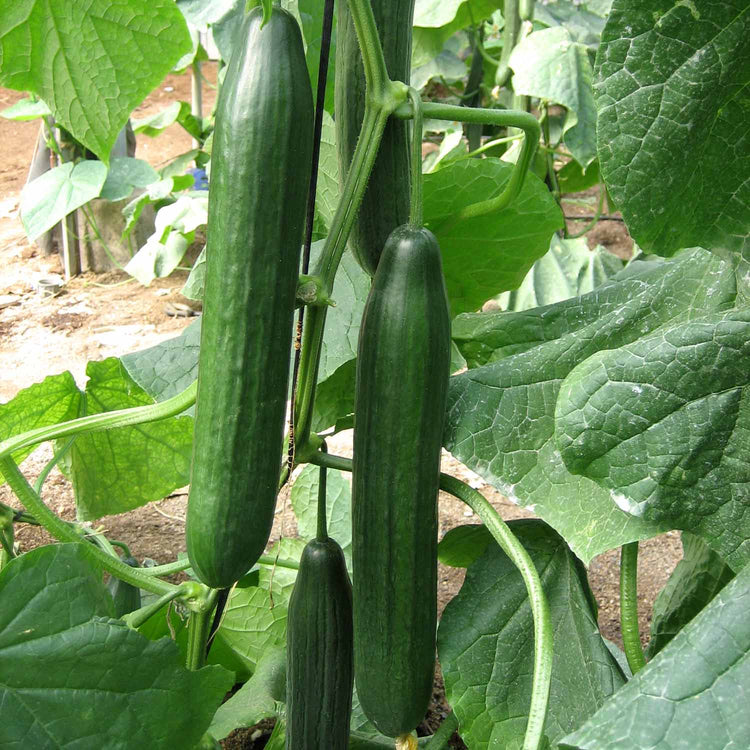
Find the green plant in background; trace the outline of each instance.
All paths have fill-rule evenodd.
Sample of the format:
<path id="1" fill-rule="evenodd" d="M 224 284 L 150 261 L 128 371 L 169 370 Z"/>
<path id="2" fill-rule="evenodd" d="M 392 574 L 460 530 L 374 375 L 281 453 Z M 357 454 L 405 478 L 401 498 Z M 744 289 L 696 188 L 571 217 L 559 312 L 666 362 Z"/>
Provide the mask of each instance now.
<path id="1" fill-rule="evenodd" d="M 0 408 L 0 470 L 26 511 L 3 508 L 0 584 L 0 680 L 10 719 L 0 730 L 3 741 L 70 742 L 84 735 L 100 746 L 201 746 L 267 717 L 277 718 L 268 747 L 295 746 L 294 732 L 316 731 L 287 716 L 289 692 L 299 688 L 296 656 L 286 676 L 287 615 L 293 607 L 290 636 L 322 632 L 321 664 L 341 659 L 322 609 L 289 604 L 306 542 L 323 535 L 337 540 L 348 563 L 370 553 L 356 505 L 374 487 L 406 542 L 392 547 L 379 575 L 399 595 L 434 571 L 434 484 L 421 511 L 384 496 L 389 449 L 407 464 L 444 418 L 441 446 L 518 504 L 533 508 L 537 519 L 506 524 L 479 493 L 450 476 L 438 476 L 440 488 L 464 500 L 483 523 L 450 531 L 436 547 L 440 561 L 466 570 L 465 583 L 439 620 L 437 652 L 452 713 L 425 745 L 440 749 L 456 728 L 469 747 L 647 748 L 747 746 L 747 722 L 725 720 L 747 687 L 748 505 L 746 458 L 748 204 L 746 134 L 750 17 L 740 0 L 696 9 L 655 0 L 574 5 L 564 2 L 503 7 L 480 0 L 416 3 L 411 82 L 390 78 L 376 3 L 350 0 L 348 9 L 362 54 L 366 95 L 356 148 L 337 164 L 334 122 L 323 115 L 318 188 L 309 226 L 314 238 L 301 355 L 294 393 L 293 460 L 303 466 L 290 491 L 301 539 L 284 539 L 248 566 L 233 589 L 218 591 L 192 579 L 176 586 L 161 577 L 188 568 L 188 560 L 134 569 L 122 561 L 109 540 L 82 523 L 156 500 L 189 480 L 201 323 L 156 348 L 90 364 L 85 394 L 66 372 L 29 387 Z M 370 276 L 345 249 L 385 132 L 397 120 L 412 120 L 409 193 L 400 169 L 385 172 L 409 198 L 412 224 L 430 229 L 424 277 L 382 260 L 371 289 L 397 284 L 397 298 L 430 299 L 419 285 L 438 273 L 435 246 L 440 248 L 453 347 L 446 407 L 427 418 L 404 450 L 396 439 L 417 414 L 411 401 L 394 422 L 365 422 L 370 383 L 357 374 L 357 342 L 364 310 L 362 366 L 369 350 Z M 645 256 L 623 264 L 560 235 L 564 185 L 584 186 L 599 174 Z M 355 656 L 349 746 L 394 746 L 378 726 L 410 748 L 423 703 L 401 723 L 381 671 Z M 637 542 L 671 529 L 684 530 L 685 557 L 655 605 L 652 644 L 644 655 L 637 635 Z M 626 654 L 600 636 L 585 567 L 596 554 L 622 547 L 622 622 Z M 76 493 L 78 522 L 62 522 L 41 500 L 47 469 L 32 488 L 16 466 L 39 442 L 62 440 L 52 464 L 63 456 Z M 376 314 L 377 339 L 414 341 L 392 378 L 414 387 L 409 356 L 434 310 L 412 325 L 411 306 L 394 327 Z M 101 570 L 143 590 L 143 607 L 116 621 Z M 61 543 L 18 555 L 13 539 L 14 522 L 41 522 Z M 355 423 L 355 521 L 348 480 L 353 461 L 320 450 L 322 441 Z M 323 48 L 319 7 L 301 1 L 291 8 L 301 22 L 308 57 Z M 483 129 L 472 159 L 455 129 L 438 131 L 437 121 L 464 120 Z M 403 643 L 405 661 L 431 650 L 430 634 L 415 628 Z M 427 133 L 446 132 L 437 156 L 421 165 L 421 112 Z M 478 67 L 462 57 L 467 48 L 484 59 L 479 99 L 462 85 Z M 360 616 L 354 565 L 354 640 L 375 636 Z M 232 468 L 246 461 L 254 435 L 226 452 Z M 362 443 L 376 434 L 377 459 L 361 473 Z M 412 619 L 395 609 L 383 631 L 387 638 Z M 347 697 L 342 684 L 325 681 L 321 697 Z M 507 293 L 498 312 L 476 312 L 487 300 Z M 5 74 L 9 34 L 2 32 L 2 81 L 17 82 Z M 118 722 L 105 724 L 88 709 L 93 701 Z M 317 576 L 318 606 L 335 597 Z M 394 413 L 383 396 L 371 411 L 391 419 Z M 31 688 L 48 709 L 38 713 L 29 702 Z M 327 467 L 327 489 L 318 492 L 318 467 Z M 517 9 L 518 33 L 501 33 Z M 321 80 L 319 103 L 336 102 Z M 256 350 L 247 356 L 251 374 L 262 360 Z M 68 688 L 63 716 L 54 697 Z M 233 681 L 243 687 L 220 706 Z M 268 166 L 281 169 L 287 151 Z M 277 465 L 282 482 L 291 467 Z M 40 659 L 39 637 L 49 646 Z"/>

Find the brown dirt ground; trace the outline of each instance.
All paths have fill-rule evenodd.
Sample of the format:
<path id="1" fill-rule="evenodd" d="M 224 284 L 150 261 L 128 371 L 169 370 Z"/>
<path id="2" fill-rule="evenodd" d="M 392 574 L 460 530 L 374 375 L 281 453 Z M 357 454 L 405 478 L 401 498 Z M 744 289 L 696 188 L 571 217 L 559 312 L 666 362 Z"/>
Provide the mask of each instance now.
<path id="1" fill-rule="evenodd" d="M 62 271 L 58 256 L 44 256 L 26 240 L 18 215 L 18 206 L 38 128 L 37 122 L 19 123 L 0 119 L 0 297 L 12 296 L 14 304 L 0 308 L 0 403 L 9 400 L 21 389 L 48 375 L 70 369 L 80 386 L 85 382 L 85 365 L 88 360 L 121 355 L 175 336 L 190 320 L 166 316 L 166 303 L 183 299 L 178 293 L 187 275 L 183 271 L 156 282 L 143 288 L 118 271 L 102 275 L 85 274 L 71 280 L 57 297 L 41 298 L 32 288 L 37 277 Z M 128 542 L 136 558 L 150 557 L 160 562 L 172 561 L 184 547 L 183 535 L 186 494 L 184 488 L 165 499 L 124 515 L 100 519 L 109 536 Z M 681 556 L 680 536 L 674 532 L 641 544 L 639 576 L 642 639 L 647 638 L 652 602 Z M 599 620 L 603 635 L 620 644 L 618 569 L 617 551 L 596 557 L 589 569 L 591 583 L 600 606 Z M 176 125 L 156 139 L 138 136 L 137 155 L 157 167 L 191 147 L 190 137 Z M 159 111 L 176 99 L 190 100 L 190 77 L 170 75 L 135 113 L 136 118 Z M 464 479 L 471 479 L 507 520 L 531 515 L 513 504 L 446 454 L 442 469 Z M 601 243 L 623 258 L 629 256 L 632 245 L 621 222 L 602 222 L 587 236 L 591 245 Z M 63 518 L 74 519 L 74 500 L 69 482 L 55 469 L 45 485 L 45 499 Z M 440 535 L 459 524 L 479 521 L 459 501 L 440 493 Z M 439 610 L 459 591 L 464 571 L 439 567 Z M 271 541 L 296 532 L 287 491 L 280 498 Z M 22 524 L 16 531 L 22 551 L 51 541 L 46 532 Z M 427 721 L 431 730 L 446 713 L 441 678 L 437 676 L 434 705 Z M 52 456 L 48 446 L 43 446 L 23 464 L 27 476 L 35 476 Z M 236 750 L 263 746 L 264 739 L 254 743 L 253 732 L 247 731 L 232 736 L 223 746 Z M 343 433 L 330 449 L 351 456 L 351 437 Z M 17 92 L 0 89 L 0 109 L 8 106 L 23 96 Z M 594 210 L 578 207 L 565 210 L 570 215 L 591 214 Z M 204 94 L 206 111 L 213 104 L 214 92 L 208 88 Z M 1 488 L 0 501 L 14 503 L 6 487 Z M 215 80 L 215 68 L 207 66 L 208 80 Z M 570 223 L 573 232 L 582 225 Z"/>

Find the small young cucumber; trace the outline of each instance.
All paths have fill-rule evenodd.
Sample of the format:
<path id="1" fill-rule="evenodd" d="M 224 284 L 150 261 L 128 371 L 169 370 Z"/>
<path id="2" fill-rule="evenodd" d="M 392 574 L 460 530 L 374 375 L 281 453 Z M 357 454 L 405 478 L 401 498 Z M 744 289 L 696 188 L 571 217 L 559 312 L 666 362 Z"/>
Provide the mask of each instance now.
<path id="1" fill-rule="evenodd" d="M 450 364 L 450 321 L 439 246 L 434 236 L 426 229 L 407 225 L 395 229 L 387 240 L 365 308 L 360 331 L 356 376 L 353 473 L 353 583 L 355 674 L 358 696 L 365 714 L 385 736 L 398 737 L 415 729 L 424 717 L 432 692 L 435 658 L 437 566 L 437 502 L 441 448 Z"/>
<path id="2" fill-rule="evenodd" d="M 203 583 L 216 588 L 229 587 L 250 569 L 265 548 L 271 528 L 282 461 L 282 448 L 297 279 L 312 155 L 313 103 L 300 28 L 292 15 L 274 5 L 269 22 L 262 26 L 262 10 L 256 7 L 246 17 L 235 38 L 235 47 L 217 103 L 210 180 L 205 281 L 192 468 L 186 530 L 188 555 L 194 571 Z"/>
<path id="3" fill-rule="evenodd" d="M 114 601 L 115 616 L 119 618 L 136 610 L 141 607 L 141 595 L 138 587 L 121 580 L 115 576 L 111 576 L 108 582 L 107 587 Z M 138 563 L 133 557 L 124 557 L 122 561 L 131 567 L 135 568 L 139 567 Z"/>
<path id="4" fill-rule="evenodd" d="M 352 622 L 352 593 L 343 553 L 339 545 L 331 538 L 311 540 L 304 548 L 297 577 L 288 608 L 287 633 L 287 711 L 286 750 L 344 750 L 348 747 L 353 685 Z"/>
<path id="5" fill-rule="evenodd" d="M 359 211 L 350 235 L 349 246 L 361 267 L 373 276 L 384 244 L 391 231 L 408 220 L 410 199 L 409 152 L 409 127 L 407 122 L 390 118 L 385 128 L 377 155 Z M 347 175 L 362 123 L 365 103 L 365 79 L 361 53 L 348 3 L 340 0 L 338 4 L 336 54 L 335 119 L 340 178 L 343 182 Z M 415 0 L 371 0 L 371 6 L 378 30 L 389 78 L 409 83 L 410 78 L 412 23 Z"/>

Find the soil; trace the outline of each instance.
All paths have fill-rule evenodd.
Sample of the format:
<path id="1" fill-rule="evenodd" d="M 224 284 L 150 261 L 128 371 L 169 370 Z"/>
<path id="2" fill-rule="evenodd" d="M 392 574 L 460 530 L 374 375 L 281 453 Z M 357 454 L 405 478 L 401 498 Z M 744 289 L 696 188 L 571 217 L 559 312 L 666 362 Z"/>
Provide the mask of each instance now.
<path id="1" fill-rule="evenodd" d="M 0 119 L 0 356 L 2 363 L 0 404 L 12 398 L 19 390 L 48 376 L 69 369 L 80 386 L 84 386 L 86 362 L 145 348 L 178 334 L 191 320 L 167 315 L 168 303 L 187 302 L 179 293 L 187 274 L 179 271 L 144 288 L 119 271 L 100 275 L 88 273 L 71 279 L 57 296 L 43 297 L 33 288 L 38 277 L 63 272 L 58 255 L 45 256 L 26 239 L 18 214 L 18 205 L 39 127 L 38 122 L 14 122 Z M 123 515 L 103 518 L 100 522 L 110 536 L 128 542 L 136 559 L 151 558 L 161 563 L 171 561 L 184 549 L 185 488 L 162 500 Z M 642 639 L 647 639 L 652 602 L 681 556 L 679 533 L 672 532 L 640 545 L 639 588 Z M 599 621 L 604 636 L 620 644 L 619 613 L 618 555 L 616 551 L 597 557 L 588 568 L 592 586 L 600 606 Z M 136 155 L 157 167 L 192 147 L 190 137 L 177 125 L 155 139 L 139 135 Z M 471 482 L 490 500 L 506 520 L 530 516 L 445 453 L 442 470 Z M 190 101 L 190 76 L 170 75 L 133 115 L 139 118 L 159 111 L 177 99 Z M 599 242 L 621 257 L 628 257 L 633 246 L 621 221 L 602 221 L 588 236 L 591 247 Z M 45 485 L 44 498 L 55 512 L 68 519 L 76 517 L 70 483 L 55 469 Z M 440 494 L 440 532 L 478 520 L 459 500 Z M 463 571 L 441 566 L 439 572 L 439 605 L 442 610 L 462 585 Z M 271 542 L 297 531 L 286 490 L 280 497 Z M 255 729 L 232 734 L 223 744 L 233 750 L 263 747 L 267 733 Z M 22 551 L 52 541 L 43 530 L 20 524 L 15 535 Z M 441 679 L 437 676 L 434 702 L 424 729 L 429 734 L 447 713 Z M 45 444 L 23 464 L 27 476 L 36 476 L 52 454 Z M 331 442 L 330 451 L 351 456 L 351 434 L 344 433 Z M 23 98 L 21 93 L 0 88 L 0 110 Z M 589 191 L 592 209 L 576 206 L 565 212 L 570 215 L 593 214 L 596 191 Z M 204 89 L 204 110 L 213 106 L 214 90 Z M 15 504 L 6 486 L 1 488 L 0 501 Z M 215 67 L 206 65 L 208 81 L 215 80 Z M 570 222 L 571 231 L 581 230 L 581 222 Z"/>

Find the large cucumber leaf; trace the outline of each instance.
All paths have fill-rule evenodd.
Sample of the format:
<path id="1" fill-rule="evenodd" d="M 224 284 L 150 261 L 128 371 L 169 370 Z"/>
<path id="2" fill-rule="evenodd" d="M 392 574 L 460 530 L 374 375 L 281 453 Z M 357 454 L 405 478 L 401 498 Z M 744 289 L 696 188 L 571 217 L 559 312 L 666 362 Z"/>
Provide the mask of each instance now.
<path id="1" fill-rule="evenodd" d="M 115 4 L 108 0 L 56 0 L 52 3 L 33 0 L 15 0 L 0 7 L 0 84 L 13 89 L 34 92 L 49 106 L 57 122 L 64 126 L 77 140 L 106 162 L 119 132 L 133 110 L 191 48 L 192 44 L 185 20 L 172 0 L 129 0 Z"/>
<path id="2" fill-rule="evenodd" d="M 572 475 L 564 464 L 554 438 L 555 407 L 561 383 L 574 367 L 603 349 L 615 351 L 665 326 L 702 317 L 708 312 L 732 308 L 738 296 L 733 265 L 699 249 L 684 252 L 672 261 L 636 262 L 591 293 L 544 307 L 517 313 L 498 313 L 459 316 L 454 322 L 453 336 L 472 369 L 451 379 L 444 446 L 460 460 L 520 505 L 529 506 L 561 534 L 585 563 L 595 555 L 630 541 L 646 538 L 673 527 L 672 519 L 651 520 L 625 513 L 614 503 L 609 491 L 587 477 Z"/>
<path id="3" fill-rule="evenodd" d="M 493 543 L 467 570 L 465 581 L 459 593 L 446 607 L 438 631 L 438 651 L 445 681 L 446 696 L 459 721 L 459 733 L 472 750 L 520 747 L 526 729 L 533 671 L 533 619 L 522 577 L 498 545 Z M 529 553 L 540 575 L 551 613 L 554 635 L 553 678 L 545 730 L 547 740 L 552 742 L 579 725 L 583 717 L 592 715 L 625 681 L 621 670 L 598 631 L 592 597 L 583 567 L 560 537 L 545 522 L 534 520 L 510 521 L 509 526 Z"/>
<path id="4" fill-rule="evenodd" d="M 736 570 L 748 563 L 750 531 L 750 449 L 746 438 L 750 425 L 750 309 L 743 308 L 676 322 L 623 346 L 599 351 L 573 369 L 561 384 L 555 418 L 557 447 L 568 470 L 592 479 L 609 492 L 613 501 L 633 516 L 697 533 Z"/>
<path id="5" fill-rule="evenodd" d="M 700 3 L 665 0 L 615 0 L 603 34 L 595 65 L 595 92 L 598 114 L 597 142 L 602 176 L 634 239 L 646 251 L 668 256 L 681 248 L 700 245 L 717 251 L 750 251 L 750 147 L 750 98 L 746 95 L 750 77 L 750 7 L 745 0 L 724 0 Z"/>
<path id="6" fill-rule="evenodd" d="M 657 748 L 677 750 L 719 750 L 750 747 L 750 724 L 747 720 L 746 696 L 750 690 L 750 619 L 747 615 L 750 605 L 750 566 L 746 566 L 668 645 L 578 730 L 565 738 L 558 747 L 570 750 L 643 750 Z"/>
<path id="7" fill-rule="evenodd" d="M 233 680 L 229 672 L 215 665 L 191 672 L 182 665 L 177 647 L 167 637 L 153 643 L 112 617 L 112 602 L 84 543 L 40 547 L 14 559 L 0 573 L 0 705 L 4 706 L 0 734 L 1 747 L 95 747 L 118 748 L 147 747 L 156 750 L 196 746 Z"/>

